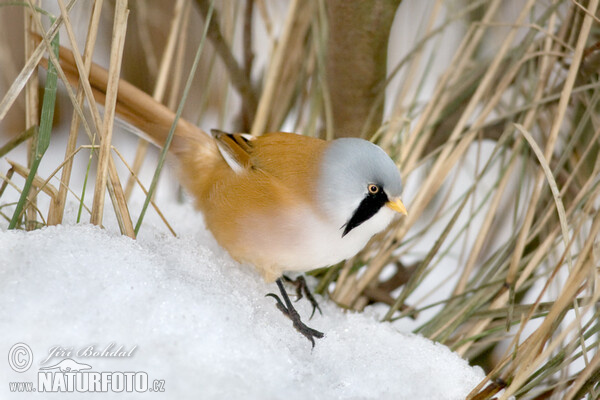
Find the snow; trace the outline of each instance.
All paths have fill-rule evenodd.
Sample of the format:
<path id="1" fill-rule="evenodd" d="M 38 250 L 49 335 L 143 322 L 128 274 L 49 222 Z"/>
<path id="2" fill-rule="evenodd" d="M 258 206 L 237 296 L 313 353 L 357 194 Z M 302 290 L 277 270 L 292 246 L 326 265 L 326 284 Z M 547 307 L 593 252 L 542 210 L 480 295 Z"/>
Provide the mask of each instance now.
<path id="1" fill-rule="evenodd" d="M 95 372 L 147 372 L 151 387 L 154 380 L 164 380 L 164 393 L 110 393 L 107 398 L 195 398 L 210 399 L 233 398 L 264 399 L 462 399 L 485 375 L 480 368 L 471 366 L 448 348 L 420 336 L 401 332 L 398 325 L 378 322 L 373 310 L 362 313 L 345 312 L 325 298 L 317 296 L 324 313 L 308 321 L 311 306 L 305 299 L 295 304 L 308 325 L 327 334 L 312 350 L 309 341 L 294 330 L 291 323 L 265 294 L 278 291 L 275 284 L 266 284 L 250 266 L 235 263 L 203 227 L 202 217 L 190 205 L 168 204 L 168 218 L 180 236 L 172 237 L 151 217 L 143 224 L 138 241 L 120 236 L 108 217 L 108 229 L 73 223 L 32 231 L 0 231 L 0 347 L 4 359 L 14 343 L 27 343 L 33 354 L 33 366 L 24 373 L 17 373 L 5 362 L 0 362 L 0 399 L 30 399 L 30 393 L 10 393 L 8 382 L 38 382 L 39 368 L 54 365 L 66 358 L 90 365 Z M 113 352 L 121 346 L 124 352 L 133 350 L 130 357 L 87 357 L 78 355 L 86 349 L 102 350 L 112 345 Z M 41 364 L 57 346 L 64 352 Z M 72 398 L 88 398 L 95 394 L 79 393 Z M 37 393 L 35 398 L 57 398 L 53 395 Z M 76 208 L 72 203 L 68 209 L 72 214 Z M 56 370 L 48 374 L 63 375 Z"/>

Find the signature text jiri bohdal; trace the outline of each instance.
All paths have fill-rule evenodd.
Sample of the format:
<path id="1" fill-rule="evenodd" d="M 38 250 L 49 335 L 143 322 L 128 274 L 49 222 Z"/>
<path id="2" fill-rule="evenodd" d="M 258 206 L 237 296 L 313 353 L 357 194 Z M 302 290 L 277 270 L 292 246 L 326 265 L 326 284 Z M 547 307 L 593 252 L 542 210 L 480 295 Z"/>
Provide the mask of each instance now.
<path id="1" fill-rule="evenodd" d="M 42 365 L 47 363 L 54 358 L 77 357 L 86 358 L 128 358 L 133 356 L 138 345 L 136 345 L 129 349 L 126 348 L 122 345 L 118 346 L 114 343 L 111 343 L 106 346 L 89 345 L 76 350 L 73 348 L 68 348 L 60 346 L 55 346 L 49 349 L 48 355 L 40 364 Z"/>

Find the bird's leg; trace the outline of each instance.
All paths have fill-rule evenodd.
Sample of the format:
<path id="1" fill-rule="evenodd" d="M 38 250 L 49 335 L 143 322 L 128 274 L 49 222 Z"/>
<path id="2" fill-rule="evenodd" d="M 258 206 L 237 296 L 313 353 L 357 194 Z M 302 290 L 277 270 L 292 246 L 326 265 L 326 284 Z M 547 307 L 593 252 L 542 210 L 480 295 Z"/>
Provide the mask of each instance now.
<path id="1" fill-rule="evenodd" d="M 313 319 L 312 318 L 317 309 L 322 316 L 322 312 L 318 303 L 310 291 L 306 282 L 304 276 L 300 275 L 294 280 L 283 274 L 283 279 L 287 282 L 293 284 L 296 288 L 296 293 L 297 297 L 296 301 L 299 301 L 303 297 L 303 293 L 309 301 L 313 307 L 311 315 L 309 319 Z"/>
<path id="2" fill-rule="evenodd" d="M 299 314 L 293 306 L 291 301 L 283 285 L 281 278 L 277 278 L 276 283 L 281 293 L 282 301 L 280 297 L 272 293 L 266 295 L 276 299 L 277 303 L 277 308 L 292 320 L 294 327 L 311 342 L 314 348 L 315 343 L 314 338 L 321 338 L 325 335 L 323 333 L 309 327 L 302 322 Z"/>

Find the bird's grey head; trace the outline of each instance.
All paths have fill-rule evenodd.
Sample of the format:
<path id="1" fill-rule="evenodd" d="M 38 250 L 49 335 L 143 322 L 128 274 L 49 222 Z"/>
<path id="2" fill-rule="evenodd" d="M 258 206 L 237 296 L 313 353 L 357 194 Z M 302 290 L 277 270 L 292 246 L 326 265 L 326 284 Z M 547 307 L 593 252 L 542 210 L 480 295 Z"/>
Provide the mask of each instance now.
<path id="1" fill-rule="evenodd" d="M 318 188 L 318 200 L 325 212 L 335 223 L 339 224 L 342 236 L 344 236 L 357 227 L 363 226 L 364 234 L 372 235 L 384 229 L 389 223 L 393 217 L 394 213 L 389 207 L 384 207 L 391 201 L 399 199 L 403 188 L 399 172 L 395 164 L 385 152 L 378 146 L 362 139 L 352 138 L 342 138 L 332 142 L 324 154 Z"/>

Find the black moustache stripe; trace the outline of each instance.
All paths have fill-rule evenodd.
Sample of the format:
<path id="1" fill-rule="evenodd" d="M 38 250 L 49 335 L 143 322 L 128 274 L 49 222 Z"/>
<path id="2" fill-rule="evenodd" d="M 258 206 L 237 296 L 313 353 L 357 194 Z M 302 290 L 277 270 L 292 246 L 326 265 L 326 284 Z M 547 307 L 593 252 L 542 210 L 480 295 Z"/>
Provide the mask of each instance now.
<path id="1" fill-rule="evenodd" d="M 343 237 L 353 229 L 357 227 L 369 219 L 377 213 L 389 200 L 387 196 L 383 190 L 381 190 L 375 194 L 369 194 L 363 199 L 351 218 L 342 228 L 344 228 L 342 236 Z"/>

